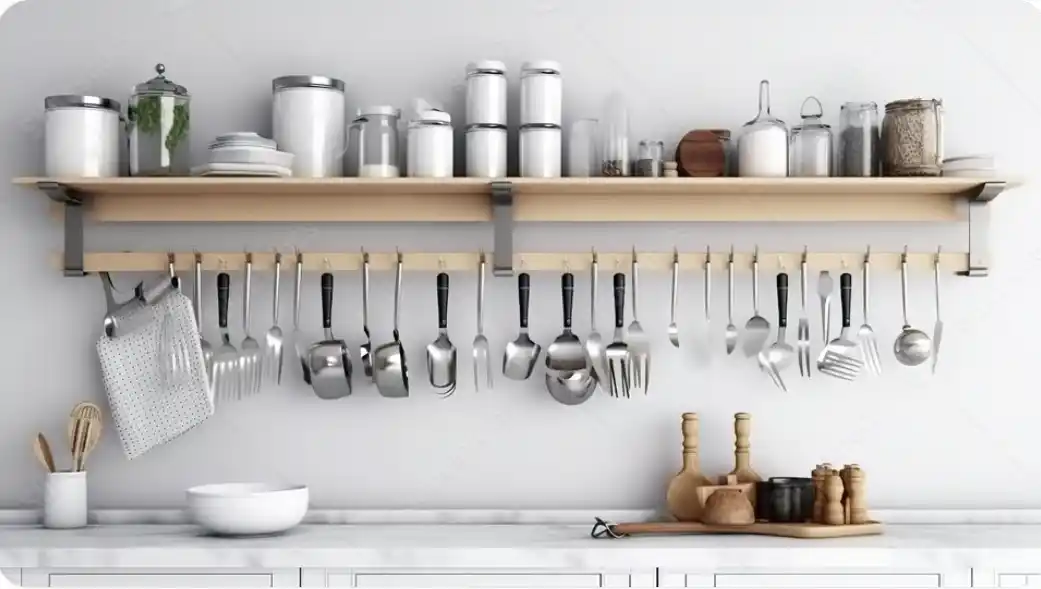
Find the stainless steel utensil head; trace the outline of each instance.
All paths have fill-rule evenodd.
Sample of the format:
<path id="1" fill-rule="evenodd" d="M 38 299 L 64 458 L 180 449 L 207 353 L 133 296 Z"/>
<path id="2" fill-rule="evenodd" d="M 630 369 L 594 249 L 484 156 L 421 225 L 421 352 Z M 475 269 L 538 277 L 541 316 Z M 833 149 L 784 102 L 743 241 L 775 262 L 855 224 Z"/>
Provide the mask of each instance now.
<path id="1" fill-rule="evenodd" d="M 427 369 L 431 386 L 441 391 L 445 397 L 455 391 L 456 383 L 457 350 L 448 337 L 447 328 L 449 285 L 449 277 L 447 273 L 441 272 L 436 277 L 437 295 L 439 336 L 426 349 Z"/>
<path id="2" fill-rule="evenodd" d="M 333 277 L 332 273 L 323 273 L 321 277 L 322 308 L 323 328 L 327 338 L 312 345 L 308 352 L 308 365 L 312 380 L 312 387 L 317 397 L 324 399 L 336 399 L 348 396 L 352 393 L 352 367 L 349 349 L 343 340 L 335 338 L 332 331 Z"/>
<path id="3" fill-rule="evenodd" d="M 240 355 L 239 368 L 242 374 L 242 389 L 245 394 L 254 394 L 259 392 L 262 383 L 263 369 L 262 363 L 263 355 L 258 341 L 251 336 L 251 294 L 252 272 L 252 254 L 246 253 L 243 305 L 243 328 L 244 338 L 240 346 Z"/>
<path id="4" fill-rule="evenodd" d="M 477 285 L 477 332 L 472 344 L 473 354 L 473 367 L 474 387 L 475 391 L 479 391 L 481 386 L 480 372 L 484 372 L 487 387 L 490 391 L 493 387 L 493 377 L 491 367 L 489 343 L 487 338 L 484 334 L 484 301 L 486 266 L 485 254 L 481 252 L 479 261 Z"/>
<path id="5" fill-rule="evenodd" d="M 301 294 L 303 267 L 303 255 L 297 252 L 295 270 L 293 310 L 293 346 L 298 363 L 301 367 L 301 377 L 306 384 L 311 385 L 311 376 L 308 364 L 307 353 L 299 323 L 300 314 Z"/>
<path id="6" fill-rule="evenodd" d="M 759 314 L 759 272 L 758 247 L 753 258 L 753 280 L 752 284 L 753 306 L 753 316 L 746 322 L 742 347 L 747 358 L 756 357 L 764 348 L 769 338 L 770 330 L 770 323 Z"/>
<path id="7" fill-rule="evenodd" d="M 839 337 L 829 342 L 818 358 L 818 371 L 827 375 L 846 380 L 852 380 L 856 378 L 863 366 L 863 362 L 857 354 L 857 345 L 849 339 L 851 304 L 852 276 L 848 273 L 843 273 L 840 277 L 840 294 L 842 317 L 842 328 Z"/>
<path id="8" fill-rule="evenodd" d="M 733 320 L 734 292 L 734 251 L 732 246 L 729 256 L 728 261 L 728 322 L 725 333 L 726 349 L 728 355 L 733 353 L 737 345 L 739 334 L 738 330 Z"/>
<path id="9" fill-rule="evenodd" d="M 820 273 L 818 281 L 818 294 L 821 304 L 822 336 L 824 344 L 827 345 L 830 340 L 830 324 L 832 297 L 834 290 L 834 281 L 829 271 L 825 270 Z"/>
<path id="10" fill-rule="evenodd" d="M 369 378 L 374 378 L 372 356 L 372 347 L 371 336 L 368 324 L 368 302 L 370 290 L 369 284 L 370 266 L 369 254 L 363 250 L 362 255 L 362 306 L 363 332 L 366 340 L 360 347 L 359 354 L 365 376 Z"/>
<path id="11" fill-rule="evenodd" d="M 564 273 L 561 278 L 562 299 L 563 307 L 563 332 L 547 347 L 546 362 L 546 370 L 564 373 L 571 373 L 589 370 L 585 350 L 579 338 L 572 333 L 572 317 L 574 282 L 574 276 L 570 273 Z"/>
<path id="12" fill-rule="evenodd" d="M 265 351 L 262 363 L 266 378 L 275 384 L 280 385 L 282 376 L 284 343 L 282 330 L 279 325 L 280 289 L 280 283 L 282 262 L 281 254 L 276 252 L 273 282 L 272 309 L 272 325 L 265 335 Z"/>
<path id="13" fill-rule="evenodd" d="M 530 293 L 530 275 L 522 272 L 518 277 L 518 294 L 520 321 L 520 332 L 517 338 L 512 342 L 507 343 L 503 358 L 503 372 L 504 376 L 513 380 L 527 380 L 532 373 L 542 348 L 530 339 L 528 332 L 528 316 Z"/>
<path id="14" fill-rule="evenodd" d="M 617 273 L 613 276 L 614 292 L 615 324 L 615 341 L 606 347 L 606 353 L 609 369 L 612 396 L 629 398 L 631 387 L 631 356 L 628 345 L 624 341 L 625 274 Z"/>
<path id="15" fill-rule="evenodd" d="M 562 404 L 572 406 L 581 404 L 589 400 L 596 389 L 597 383 L 588 370 L 578 370 L 580 371 L 568 372 L 548 371 L 544 379 L 547 390 L 554 399 Z"/>
<path id="16" fill-rule="evenodd" d="M 632 388 L 642 389 L 645 395 L 649 392 L 649 376 L 651 364 L 649 340 L 638 319 L 638 299 L 639 269 L 635 250 L 633 253 L 631 270 L 632 280 L 633 321 L 629 326 L 625 339 L 630 357 L 630 371 Z"/>
<path id="17" fill-rule="evenodd" d="M 670 323 L 668 326 L 668 335 L 670 343 L 675 347 L 679 348 L 679 335 L 676 317 L 676 312 L 678 297 L 679 265 L 679 257 L 678 253 L 674 248 L 672 267 L 671 295 L 670 300 Z"/>
<path id="18" fill-rule="evenodd" d="M 238 396 L 241 384 L 241 373 L 239 369 L 239 354 L 235 347 L 231 344 L 227 316 L 230 291 L 230 276 L 222 271 L 217 278 L 218 308 L 218 323 L 221 333 L 221 344 L 214 354 L 213 363 L 213 373 L 209 376 L 215 401 L 229 400 Z"/>

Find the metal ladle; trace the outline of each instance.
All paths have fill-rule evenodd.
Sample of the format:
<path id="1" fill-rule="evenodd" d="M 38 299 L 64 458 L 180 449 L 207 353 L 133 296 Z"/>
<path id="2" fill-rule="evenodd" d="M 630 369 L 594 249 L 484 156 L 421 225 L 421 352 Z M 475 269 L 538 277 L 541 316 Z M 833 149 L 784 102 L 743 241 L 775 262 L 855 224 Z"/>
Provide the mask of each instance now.
<path id="1" fill-rule="evenodd" d="M 919 366 L 930 358 L 932 351 L 932 342 L 927 334 L 920 330 L 913 328 L 909 325 L 907 307 L 908 290 L 907 267 L 907 252 L 906 247 L 901 258 L 901 287 L 904 324 L 901 332 L 894 342 L 894 354 L 900 363 L 907 366 Z"/>

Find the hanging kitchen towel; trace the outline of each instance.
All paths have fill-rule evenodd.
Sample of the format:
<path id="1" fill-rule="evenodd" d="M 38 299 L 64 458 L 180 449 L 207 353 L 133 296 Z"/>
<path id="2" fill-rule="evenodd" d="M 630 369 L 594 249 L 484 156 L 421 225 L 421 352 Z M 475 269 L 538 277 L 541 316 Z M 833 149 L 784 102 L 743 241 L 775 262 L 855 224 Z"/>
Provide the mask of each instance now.
<path id="1" fill-rule="evenodd" d="M 190 300 L 178 291 L 173 291 L 152 305 L 145 306 L 135 312 L 151 314 L 151 320 L 144 322 L 142 327 L 114 339 L 102 334 L 96 344 L 112 418 L 127 457 L 132 460 L 152 448 L 170 441 L 195 427 L 214 413 L 212 393 L 209 387 Z M 164 338 L 169 345 L 181 345 L 188 361 L 181 364 L 175 379 L 163 374 L 160 355 Z"/>

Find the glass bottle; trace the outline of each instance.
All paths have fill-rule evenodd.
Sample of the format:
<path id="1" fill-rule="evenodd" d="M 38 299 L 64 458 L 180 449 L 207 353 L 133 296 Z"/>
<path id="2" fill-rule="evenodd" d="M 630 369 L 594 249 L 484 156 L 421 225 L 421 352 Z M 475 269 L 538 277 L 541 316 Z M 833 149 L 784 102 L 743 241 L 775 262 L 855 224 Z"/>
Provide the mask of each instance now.
<path id="1" fill-rule="evenodd" d="M 759 113 L 754 119 L 744 124 L 738 142 L 738 175 L 744 177 L 785 177 L 788 173 L 788 130 L 784 122 L 770 114 L 769 81 L 761 80 L 759 92 Z"/>
<path id="2" fill-rule="evenodd" d="M 829 177 L 832 167 L 833 139 L 830 126 L 821 122 L 823 107 L 816 97 L 810 96 L 802 104 L 800 115 L 803 123 L 792 128 L 790 140 L 790 158 L 789 175 L 797 177 Z"/>
<path id="3" fill-rule="evenodd" d="M 878 105 L 873 102 L 847 102 L 840 107 L 839 175 L 847 177 L 876 177 L 881 174 L 880 123 Z"/>
<path id="4" fill-rule="evenodd" d="M 169 176 L 188 175 L 190 166 L 189 141 L 190 119 L 189 111 L 190 96 L 186 88 L 172 82 L 165 77 L 165 67 L 162 63 L 155 65 L 156 77 L 134 87 L 134 91 L 129 103 L 128 114 L 130 172 L 132 176 Z"/>
<path id="5" fill-rule="evenodd" d="M 601 122 L 602 141 L 601 156 L 601 176 L 630 176 L 629 123 L 628 112 L 623 95 L 619 93 L 613 93 L 607 100 L 604 117 Z"/>
<path id="6" fill-rule="evenodd" d="M 575 120 L 571 125 L 568 140 L 568 155 L 567 176 L 572 177 L 583 177 L 598 176 L 600 172 L 600 163 L 597 153 L 597 145 L 599 120 L 590 118 Z"/>
<path id="7" fill-rule="evenodd" d="M 355 123 L 360 123 L 360 132 L 359 177 L 394 178 L 400 175 L 398 163 L 398 131 L 400 111 L 392 106 L 374 106 L 361 110 Z"/>

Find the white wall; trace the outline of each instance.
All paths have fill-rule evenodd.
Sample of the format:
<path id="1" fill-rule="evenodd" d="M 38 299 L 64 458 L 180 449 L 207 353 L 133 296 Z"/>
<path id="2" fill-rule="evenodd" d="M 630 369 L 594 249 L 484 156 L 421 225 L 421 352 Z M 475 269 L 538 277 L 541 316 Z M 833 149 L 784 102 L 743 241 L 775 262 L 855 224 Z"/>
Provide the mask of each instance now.
<path id="1" fill-rule="evenodd" d="M 702 337 L 700 276 L 683 276 L 682 349 L 675 351 L 665 341 L 667 278 L 645 275 L 641 320 L 654 339 L 654 385 L 648 397 L 622 401 L 599 397 L 576 409 L 556 405 L 535 381 L 474 394 L 467 385 L 445 402 L 418 385 L 409 401 L 383 400 L 368 386 L 342 402 L 320 402 L 302 385 L 285 386 L 223 410 L 196 431 L 131 463 L 126 461 L 111 429 L 91 463 L 91 501 L 97 507 L 178 506 L 187 485 L 220 481 L 284 478 L 311 484 L 315 507 L 649 507 L 661 503 L 664 483 L 680 462 L 679 413 L 701 412 L 703 467 L 714 474 L 731 467 L 731 414 L 753 412 L 753 464 L 763 475 L 800 475 L 820 461 L 860 463 L 868 473 L 871 504 L 877 507 L 1041 507 L 1035 370 L 1041 320 L 1034 306 L 1041 255 L 1034 171 L 1038 157 L 1041 13 L 1019 0 L 877 0 L 869 4 L 811 0 L 488 2 L 473 0 L 354 2 L 326 0 L 29 0 L 10 9 L 0 22 L 0 154 L 0 177 L 40 171 L 43 100 L 48 93 L 89 92 L 126 100 L 132 85 L 148 78 L 156 61 L 192 92 L 192 145 L 197 160 L 215 133 L 252 129 L 269 133 L 269 83 L 278 74 L 314 72 L 346 79 L 351 103 L 405 103 L 417 94 L 444 100 L 458 113 L 465 62 L 486 56 L 507 60 L 514 79 L 524 58 L 552 57 L 565 67 L 567 117 L 596 116 L 608 91 L 623 88 L 631 95 L 634 136 L 663 138 L 670 147 L 688 128 L 737 127 L 755 115 L 757 84 L 762 77 L 773 81 L 774 114 L 794 123 L 804 96 L 817 95 L 834 124 L 841 101 L 941 96 L 946 102 L 949 153 L 994 151 L 1002 167 L 1028 181 L 994 205 L 994 271 L 988 279 L 944 278 L 946 338 L 939 375 L 898 368 L 887 354 L 886 374 L 848 386 L 818 377 L 806 383 L 791 375 L 792 392 L 782 396 L 747 360 L 722 356 L 723 291 L 716 290 L 711 365 L 690 344 Z M 45 199 L 34 191 L 0 187 L 1 274 L 6 277 L 3 360 L 7 376 L 0 400 L 0 507 L 37 506 L 41 474 L 28 444 L 38 430 L 58 440 L 69 408 L 81 399 L 103 400 L 93 348 L 104 306 L 97 278 L 63 279 L 46 261 L 61 245 L 60 227 L 47 217 Z M 953 247 L 965 238 L 964 226 L 876 225 L 667 225 L 527 226 L 517 232 L 520 251 L 624 250 L 633 244 L 645 251 L 739 248 L 859 250 L 869 242 L 877 249 Z M 280 248 L 460 251 L 492 246 L 489 228 L 472 226 L 138 226 L 94 228 L 88 232 L 88 248 L 154 250 Z M 407 276 L 403 332 L 420 383 L 423 346 L 435 336 L 433 276 Z M 473 276 L 452 276 L 451 330 L 468 376 L 473 322 Z M 896 275 L 876 270 L 874 319 L 885 351 L 901 326 Z M 496 357 L 516 330 L 512 282 L 496 280 L 490 288 L 490 337 Z M 535 277 L 533 336 L 546 344 L 560 330 L 555 274 Z M 354 276 L 338 275 L 336 327 L 354 345 L 360 344 L 360 297 Z M 931 279 L 919 274 L 913 280 L 912 322 L 931 330 Z M 389 337 L 389 275 L 375 277 L 374 331 L 377 341 Z M 311 276 L 305 313 L 309 336 L 318 336 L 317 277 Z M 267 327 L 267 276 L 259 280 L 255 328 Z M 747 273 L 739 277 L 738 323 L 750 314 Z M 580 275 L 576 329 L 587 332 L 585 277 Z M 608 328 L 609 278 L 604 270 L 600 328 Z M 766 295 L 763 308 L 773 320 L 773 296 Z"/>

